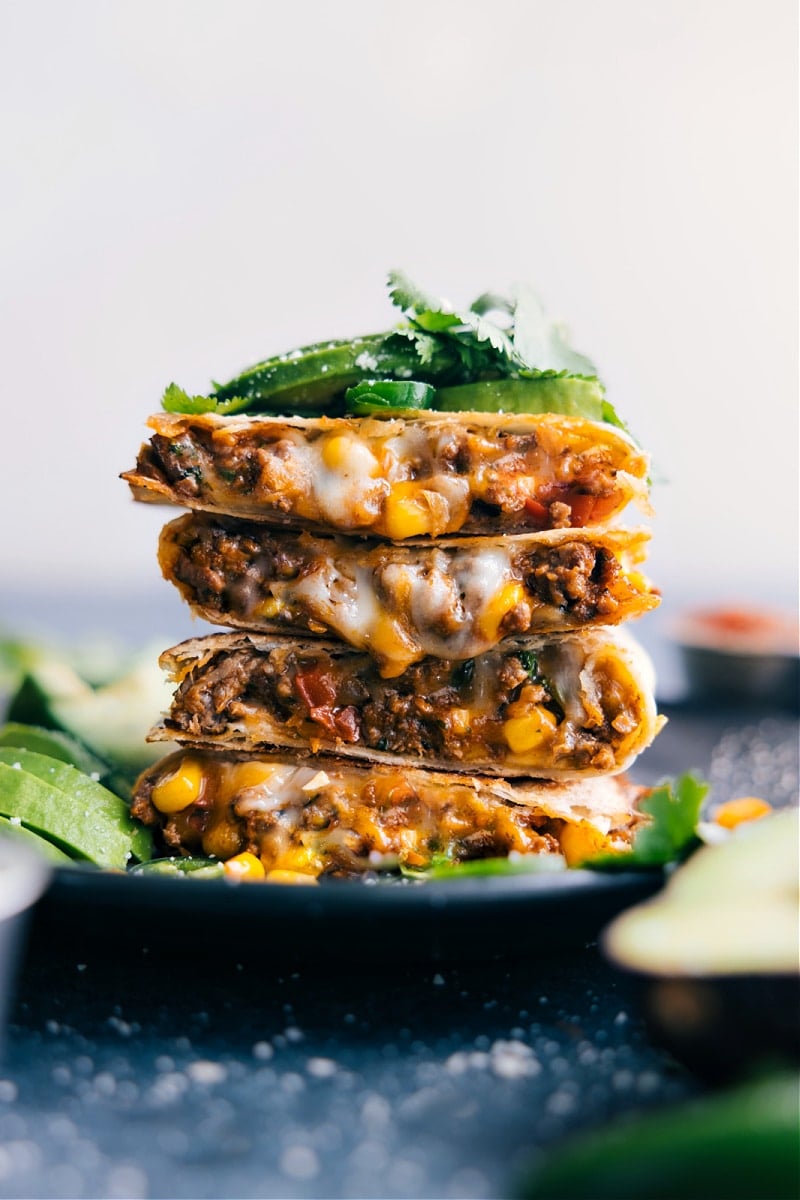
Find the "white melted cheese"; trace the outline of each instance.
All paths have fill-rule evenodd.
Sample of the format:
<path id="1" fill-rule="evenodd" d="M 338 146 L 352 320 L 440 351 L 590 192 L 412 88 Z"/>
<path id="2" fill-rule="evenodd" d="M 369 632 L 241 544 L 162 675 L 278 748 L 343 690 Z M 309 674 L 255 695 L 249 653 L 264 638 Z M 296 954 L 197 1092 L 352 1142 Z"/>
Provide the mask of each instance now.
<path id="1" fill-rule="evenodd" d="M 241 791 L 236 801 L 235 808 L 237 815 L 242 816 L 256 812 L 266 813 L 275 809 L 296 806 L 301 809 L 308 801 L 309 797 L 306 787 L 322 774 L 314 767 L 294 767 L 286 765 L 277 765 L 265 781 Z"/>
<path id="2" fill-rule="evenodd" d="M 311 617 L 323 623 L 352 646 L 367 648 L 377 634 L 378 645 L 387 645 L 385 621 L 394 624 L 398 653 L 406 665 L 427 654 L 443 658 L 470 659 L 490 648 L 491 644 L 481 631 L 488 607 L 512 575 L 510 551 L 502 547 L 474 548 L 453 555 L 431 550 L 421 561 L 390 562 L 376 572 L 367 567 L 356 567 L 345 576 L 332 562 L 319 562 L 317 568 L 292 585 L 291 596 Z M 381 592 L 393 598 L 389 611 L 380 598 Z"/>
<path id="3" fill-rule="evenodd" d="M 371 525 L 379 514 L 389 487 L 385 479 L 376 477 L 378 466 L 377 460 L 369 448 L 356 438 L 347 438 L 347 447 L 339 464 L 329 467 L 323 456 L 324 442 L 320 439 L 307 448 L 312 458 L 311 476 L 314 495 L 323 521 L 345 528 L 356 528 Z"/>
<path id="4" fill-rule="evenodd" d="M 479 617 L 484 612 L 487 605 L 509 579 L 511 572 L 511 559 L 509 550 L 502 545 L 478 550 L 473 548 L 456 556 L 453 565 L 460 592 L 463 593 L 467 610 Z"/>
<path id="5" fill-rule="evenodd" d="M 370 633 L 378 623 L 382 610 L 376 591 L 372 572 L 368 568 L 356 567 L 352 577 L 343 574 L 331 563 L 320 562 L 318 568 L 293 584 L 291 590 L 292 601 L 300 603 L 309 615 L 326 625 L 350 644 L 360 648 L 366 645 Z"/>

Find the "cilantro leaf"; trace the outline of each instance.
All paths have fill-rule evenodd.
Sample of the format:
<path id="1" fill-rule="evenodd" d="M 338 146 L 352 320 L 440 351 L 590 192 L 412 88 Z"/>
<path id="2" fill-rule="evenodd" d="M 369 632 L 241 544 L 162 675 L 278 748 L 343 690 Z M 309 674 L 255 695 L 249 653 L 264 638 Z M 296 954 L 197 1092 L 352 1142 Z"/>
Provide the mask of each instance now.
<path id="1" fill-rule="evenodd" d="M 495 293 L 487 292 L 478 297 L 470 306 L 471 311 L 483 316 L 490 312 L 501 312 L 513 317 L 514 311 L 514 301 Z"/>
<path id="2" fill-rule="evenodd" d="M 596 378 L 598 373 L 592 361 L 572 349 L 567 339 L 567 332 L 563 324 L 549 319 L 537 294 L 529 287 L 521 285 L 516 288 L 514 310 L 513 347 L 515 355 L 524 368 L 538 372 L 566 372 L 570 374 Z"/>
<path id="3" fill-rule="evenodd" d="M 507 333 L 497 324 L 487 319 L 485 313 L 494 309 L 497 297 L 482 296 L 470 309 L 462 311 L 455 309 L 449 301 L 431 296 L 420 289 L 401 272 L 394 271 L 389 273 L 389 294 L 394 304 L 401 309 L 410 323 L 427 333 L 440 333 L 449 334 L 460 342 L 463 348 L 474 349 L 473 343 L 486 343 L 511 363 L 513 356 L 513 346 Z"/>
<path id="4" fill-rule="evenodd" d="M 461 861 L 456 862 L 444 855 L 433 855 L 429 867 L 422 869 L 413 869 L 401 864 L 400 869 L 402 875 L 408 878 L 439 881 L 452 879 L 497 876 L 513 876 L 536 873 L 561 872 L 567 870 L 563 856 L 556 854 L 529 854 L 512 857 L 494 857 Z"/>
<path id="5" fill-rule="evenodd" d="M 229 415 L 244 411 L 253 404 L 250 398 L 234 397 L 227 399 L 220 399 L 214 394 L 207 396 L 191 396 L 183 389 L 173 382 L 165 390 L 162 400 L 162 407 L 169 412 L 195 415 L 206 413 Z"/>
<path id="6" fill-rule="evenodd" d="M 418 313 L 428 311 L 445 311 L 447 302 L 440 300 L 425 293 L 412 282 L 402 271 L 390 271 L 388 277 L 390 298 L 395 306 L 405 313 Z"/>
<path id="7" fill-rule="evenodd" d="M 548 318 L 536 293 L 530 287 L 518 286 L 510 299 L 491 292 L 482 294 L 465 311 L 458 310 L 449 301 L 430 296 L 401 272 L 394 271 L 389 273 L 389 294 L 394 304 L 400 308 L 412 327 L 430 334 L 438 334 L 458 341 L 473 352 L 469 365 L 479 374 L 492 369 L 500 374 L 537 373 L 576 375 L 594 379 L 598 374 L 592 361 L 571 348 L 564 326 Z M 502 324 L 488 315 L 501 313 L 505 319 Z M 474 350 L 484 350 L 484 361 L 475 357 Z M 486 345 L 495 353 L 487 356 Z"/>
<path id="8" fill-rule="evenodd" d="M 709 790 L 709 785 L 694 775 L 687 773 L 652 790 L 640 804 L 640 809 L 652 819 L 636 831 L 631 848 L 625 852 L 600 855 L 579 864 L 592 869 L 622 870 L 661 867 L 685 857 L 698 843 L 697 826 L 702 803 Z"/>

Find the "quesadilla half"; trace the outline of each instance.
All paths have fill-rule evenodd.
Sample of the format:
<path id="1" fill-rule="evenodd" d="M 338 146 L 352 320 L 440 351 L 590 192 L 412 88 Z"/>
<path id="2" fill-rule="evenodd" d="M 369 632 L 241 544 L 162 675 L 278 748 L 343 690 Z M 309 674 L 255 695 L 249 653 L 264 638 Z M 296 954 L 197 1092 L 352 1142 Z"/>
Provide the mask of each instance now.
<path id="1" fill-rule="evenodd" d="M 570 865 L 596 853 L 625 849 L 641 819 L 635 807 L 645 790 L 621 778 L 599 778 L 564 784 L 530 780 L 520 783 L 383 765 L 366 767 L 323 758 L 308 766 L 276 755 L 249 756 L 192 749 L 172 754 L 144 773 L 134 786 L 132 815 L 158 831 L 162 843 L 171 850 L 226 859 L 246 851 L 259 857 L 267 872 L 296 872 L 305 875 L 355 875 L 400 867 L 424 869 L 435 859 L 455 862 L 496 856 L 562 853 Z"/>
<path id="2" fill-rule="evenodd" d="M 274 526 L 372 535 L 396 541 L 459 532 L 472 534 L 503 533 L 593 525 L 608 521 L 634 499 L 646 507 L 648 458 L 623 431 L 604 423 L 553 414 L 440 413 L 420 412 L 399 417 L 292 418 L 157 414 L 149 419 L 154 436 L 141 449 L 136 468 L 124 474 L 137 498 L 263 521 Z"/>
<path id="3" fill-rule="evenodd" d="M 328 753 L 385 763 L 427 765 L 438 769 L 559 779 L 620 772 L 653 739 L 660 726 L 653 699 L 651 666 L 642 649 L 618 630 L 601 628 L 554 638 L 511 639 L 483 656 L 461 662 L 429 657 L 391 680 L 381 677 L 369 655 L 335 643 L 241 634 L 214 635 L 185 642 L 162 655 L 161 663 L 178 686 L 170 709 L 150 739 L 193 742 L 250 752 L 278 746 L 306 754 Z"/>
<path id="4" fill-rule="evenodd" d="M 464 660 L 486 652 L 508 636 L 567 631 L 597 624 L 616 624 L 655 608 L 660 598 L 639 569 L 650 534 L 642 529 L 557 530 L 495 539 L 466 538 L 396 544 L 275 531 L 258 524 L 190 512 L 163 527 L 158 555 L 164 577 L 173 582 L 194 612 L 212 623 L 258 631 L 334 637 L 371 653 L 384 676 L 393 677 L 426 656 Z"/>

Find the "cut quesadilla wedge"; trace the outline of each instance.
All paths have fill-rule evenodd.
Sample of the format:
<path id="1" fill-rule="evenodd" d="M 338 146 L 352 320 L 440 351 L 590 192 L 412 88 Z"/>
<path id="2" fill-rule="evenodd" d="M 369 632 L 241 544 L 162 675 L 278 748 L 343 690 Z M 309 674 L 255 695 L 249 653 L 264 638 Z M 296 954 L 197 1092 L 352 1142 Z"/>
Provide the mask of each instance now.
<path id="1" fill-rule="evenodd" d="M 555 638 L 511 639 L 484 655 L 462 662 L 429 657 L 392 679 L 382 678 L 370 656 L 335 643 L 225 633 L 185 642 L 162 655 L 161 663 L 178 685 L 171 708 L 150 739 L 215 745 L 250 752 L 278 746 L 306 754 L 328 753 L 385 763 L 427 765 L 438 769 L 559 779 L 620 772 L 652 741 L 660 726 L 653 699 L 651 666 L 643 651 L 619 630 L 601 628 Z"/>
<path id="2" fill-rule="evenodd" d="M 557 530 L 495 539 L 465 538 L 397 544 L 271 530 L 263 525 L 190 512 L 163 527 L 158 557 L 164 576 L 175 584 L 194 612 L 212 623 L 258 631 L 334 637 L 373 655 L 383 676 L 392 677 L 426 656 L 459 660 L 485 653 L 508 636 L 567 631 L 593 625 L 614 625 L 657 607 L 660 598 L 637 566 L 644 559 L 649 533 L 642 529 Z"/>
<path id="3" fill-rule="evenodd" d="M 395 541 L 453 533 L 488 534 L 595 525 L 608 521 L 634 499 L 646 508 L 648 459 L 627 434 L 609 424 L 555 414 L 440 413 L 418 412 L 401 417 L 285 418 L 158 414 L 149 419 L 154 436 L 141 449 L 136 468 L 125 474 L 135 498 L 242 517 L 284 527 L 371 535 Z"/>
<path id="4" fill-rule="evenodd" d="M 646 790 L 618 777 L 563 783 L 527 780 L 516 784 L 499 780 L 382 765 L 366 767 L 324 758 L 305 766 L 277 755 L 219 754 L 200 748 L 174 753 L 141 775 L 134 789 L 132 813 L 158 833 L 161 841 L 169 850 L 228 859 L 243 853 L 257 855 L 267 872 L 343 875 L 399 868 L 425 869 L 435 860 L 459 861 L 509 855 L 564 854 L 569 864 L 593 853 L 625 849 L 641 819 L 635 806 Z"/>

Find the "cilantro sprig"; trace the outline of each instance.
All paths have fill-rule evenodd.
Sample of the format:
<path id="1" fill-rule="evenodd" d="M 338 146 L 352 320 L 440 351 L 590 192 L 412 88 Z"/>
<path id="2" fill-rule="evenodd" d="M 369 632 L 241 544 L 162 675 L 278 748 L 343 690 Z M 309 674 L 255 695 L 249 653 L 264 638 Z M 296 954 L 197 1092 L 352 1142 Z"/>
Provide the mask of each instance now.
<path id="1" fill-rule="evenodd" d="M 420 290 L 400 271 L 389 273 L 389 296 L 404 315 L 408 326 L 399 330 L 416 345 L 422 361 L 429 361 L 436 347 L 446 341 L 454 348 L 469 377 L 464 382 L 495 376 L 518 378 L 569 376 L 597 380 L 597 371 L 592 361 L 571 348 L 563 325 L 548 318 L 540 299 L 530 287 L 519 285 L 510 298 L 491 293 L 483 293 L 466 309 L 458 310 L 446 300 L 433 297 Z"/>
<path id="2" fill-rule="evenodd" d="M 558 412 L 625 427 L 608 401 L 593 362 L 570 346 L 564 326 L 550 319 L 534 290 L 520 285 L 508 297 L 486 291 L 464 309 L 422 290 L 400 271 L 391 271 L 388 278 L 389 295 L 401 318 L 396 325 L 383 333 L 310 345 L 260 362 L 225 384 L 216 384 L 207 396 L 191 395 L 172 382 L 165 391 L 161 404 L 169 412 L 228 416 L 241 413 L 264 413 L 306 416 L 342 414 L 350 409 L 345 396 L 364 381 L 426 385 L 434 388 L 429 407 L 449 411 Z"/>
<path id="3" fill-rule="evenodd" d="M 683 859 L 700 844 L 697 829 L 702 805 L 710 786 L 692 773 L 686 773 L 655 788 L 641 801 L 639 808 L 651 819 L 635 832 L 630 849 L 624 852 L 599 855 L 583 862 L 581 866 L 599 870 L 624 870 L 646 868 L 659 868 Z"/>

